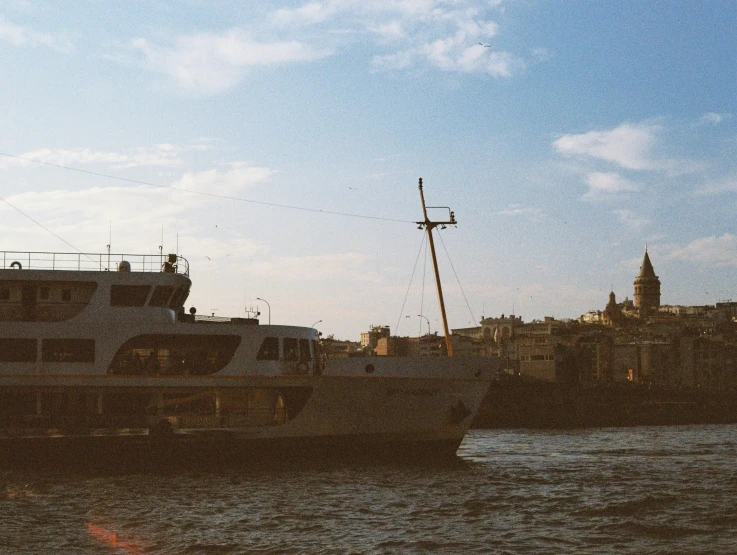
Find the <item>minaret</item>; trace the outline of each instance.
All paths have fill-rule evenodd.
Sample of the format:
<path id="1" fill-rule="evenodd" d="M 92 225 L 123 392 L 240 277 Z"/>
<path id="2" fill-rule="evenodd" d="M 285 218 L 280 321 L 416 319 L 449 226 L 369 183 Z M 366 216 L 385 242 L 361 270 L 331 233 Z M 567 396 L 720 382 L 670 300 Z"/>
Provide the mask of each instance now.
<path id="1" fill-rule="evenodd" d="M 640 314 L 644 315 L 651 309 L 657 309 L 660 305 L 660 280 L 655 274 L 653 267 L 648 254 L 646 245 L 644 257 L 639 274 L 634 281 L 634 306 L 640 309 Z"/>

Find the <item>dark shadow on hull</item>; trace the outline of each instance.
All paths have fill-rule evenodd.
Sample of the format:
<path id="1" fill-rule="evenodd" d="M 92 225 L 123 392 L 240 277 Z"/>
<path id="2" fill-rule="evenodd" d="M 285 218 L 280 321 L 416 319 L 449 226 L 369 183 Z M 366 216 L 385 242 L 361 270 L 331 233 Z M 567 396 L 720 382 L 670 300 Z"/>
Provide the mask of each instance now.
<path id="1" fill-rule="evenodd" d="M 248 469 L 291 470 L 296 468 L 317 469 L 341 465 L 386 465 L 440 467 L 463 466 L 463 461 L 456 454 L 460 441 L 372 441 L 363 437 L 349 438 L 326 437 L 322 438 L 268 440 L 260 439 L 236 441 L 231 438 L 190 439 L 182 438 L 155 439 L 143 436 L 120 438 L 67 438 L 3 440 L 0 444 L 0 469 L 27 471 L 47 470 L 104 473 L 164 472 L 188 470 L 212 470 L 238 468 Z"/>

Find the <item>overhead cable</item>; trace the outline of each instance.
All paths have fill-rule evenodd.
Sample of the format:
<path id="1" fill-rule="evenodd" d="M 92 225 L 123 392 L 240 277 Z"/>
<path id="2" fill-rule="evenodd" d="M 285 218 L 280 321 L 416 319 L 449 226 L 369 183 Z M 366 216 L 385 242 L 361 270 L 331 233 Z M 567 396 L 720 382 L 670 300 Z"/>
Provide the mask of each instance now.
<path id="1" fill-rule="evenodd" d="M 413 221 L 391 218 L 350 213 L 291 205 L 262 201 L 207 192 L 197 191 L 185 189 L 138 180 L 67 166 L 30 158 L 0 152 L 0 156 L 16 159 L 76 172 L 147 186 L 167 189 L 175 191 L 216 198 L 273 207 L 330 215 L 402 223 L 408 223 L 415 224 Z"/>

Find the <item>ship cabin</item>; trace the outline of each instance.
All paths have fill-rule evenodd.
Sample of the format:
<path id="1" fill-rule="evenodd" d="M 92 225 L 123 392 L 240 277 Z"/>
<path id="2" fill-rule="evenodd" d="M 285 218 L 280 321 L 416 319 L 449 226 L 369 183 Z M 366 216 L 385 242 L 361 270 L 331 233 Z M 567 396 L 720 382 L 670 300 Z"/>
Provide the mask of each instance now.
<path id="1" fill-rule="evenodd" d="M 314 330 L 272 325 L 258 332 L 246 334 L 245 326 L 258 326 L 258 320 L 249 318 L 221 318 L 196 315 L 194 309 L 185 314 L 184 305 L 190 291 L 189 265 L 186 259 L 175 254 L 157 255 L 1 252 L 0 257 L 0 365 L 9 370 L 7 363 L 23 374 L 31 369 L 26 363 L 33 363 L 36 370 L 44 374 L 73 372 L 111 374 L 121 376 L 207 376 L 225 370 L 240 346 L 246 347 L 253 367 L 261 367 L 260 373 L 318 373 L 322 366 L 319 362 L 320 350 Z"/>

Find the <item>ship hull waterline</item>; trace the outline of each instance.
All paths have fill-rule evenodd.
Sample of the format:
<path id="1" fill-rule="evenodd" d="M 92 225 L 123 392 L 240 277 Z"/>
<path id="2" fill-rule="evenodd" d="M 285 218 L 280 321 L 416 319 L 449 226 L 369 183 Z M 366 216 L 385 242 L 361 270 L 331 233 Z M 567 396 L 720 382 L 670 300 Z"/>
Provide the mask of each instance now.
<path id="1" fill-rule="evenodd" d="M 33 466 L 50 464 L 97 465 L 184 464 L 208 462 L 341 458 L 423 460 L 453 457 L 483 397 L 477 379 L 454 379 L 450 387 L 447 380 L 415 378 L 395 378 L 327 376 L 285 377 L 277 388 L 273 379 L 210 380 L 211 386 L 162 387 L 166 380 L 158 379 L 154 387 L 128 387 L 124 389 L 148 398 L 176 397 L 199 402 L 208 395 L 246 394 L 267 399 L 276 399 L 258 423 L 234 425 L 232 415 L 197 415 L 195 426 L 191 414 L 150 414 L 124 426 L 100 427 L 94 414 L 88 421 L 78 414 L 74 419 L 19 429 L 0 428 L 0 463 Z M 84 384 L 90 380 L 78 380 L 76 386 L 24 388 L 16 383 L 16 390 L 35 391 L 61 391 L 66 396 L 99 394 L 105 405 L 108 394 L 119 395 L 123 388 L 116 386 L 101 387 L 99 378 L 96 385 Z"/>

